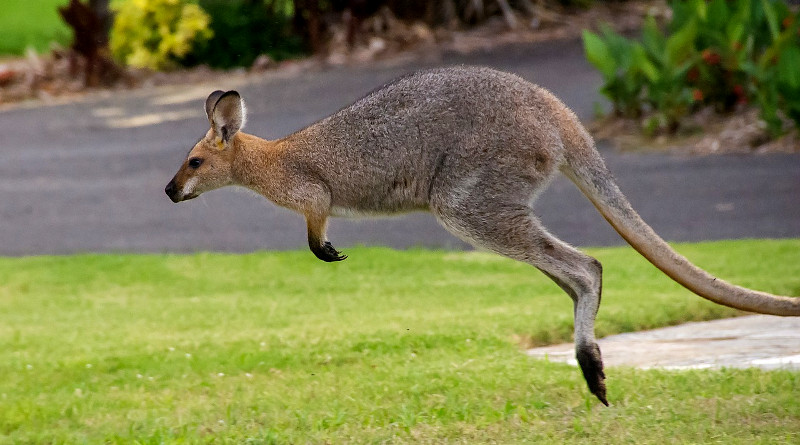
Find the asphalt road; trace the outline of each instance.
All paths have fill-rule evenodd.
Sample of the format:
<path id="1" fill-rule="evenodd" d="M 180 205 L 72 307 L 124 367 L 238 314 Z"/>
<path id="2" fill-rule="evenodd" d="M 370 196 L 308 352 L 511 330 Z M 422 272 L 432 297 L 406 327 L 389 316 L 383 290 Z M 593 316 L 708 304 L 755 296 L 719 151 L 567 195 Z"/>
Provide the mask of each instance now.
<path id="1" fill-rule="evenodd" d="M 584 60 L 579 42 L 569 41 L 541 44 L 517 45 L 470 55 L 447 54 L 439 58 L 364 68 L 346 68 L 266 75 L 256 79 L 229 78 L 216 85 L 192 85 L 108 94 L 57 106 L 17 107 L 0 111 L 0 255 L 57 254 L 79 252 L 183 252 L 208 250 L 237 252 L 305 247 L 306 237 L 303 219 L 254 195 L 229 189 L 214 191 L 188 203 L 172 204 L 162 191 L 191 146 L 208 130 L 202 107 L 206 95 L 214 89 L 238 89 L 247 101 L 250 115 L 246 131 L 273 139 L 305 126 L 347 104 L 394 77 L 419 68 L 458 63 L 487 65 L 516 73 L 555 92 L 586 121 L 591 118 L 600 78 Z M 661 154 L 621 154 L 602 148 L 607 162 L 634 206 L 651 225 L 669 241 L 687 241 L 755 237 L 800 237 L 800 155 L 687 157 Z M 364 221 L 332 220 L 330 238 L 341 249 L 353 244 L 461 248 L 467 247 L 438 226 L 429 214 L 412 214 L 396 218 Z M 538 215 L 555 234 L 576 245 L 612 245 L 624 243 L 567 179 L 559 178 L 535 205 Z"/>

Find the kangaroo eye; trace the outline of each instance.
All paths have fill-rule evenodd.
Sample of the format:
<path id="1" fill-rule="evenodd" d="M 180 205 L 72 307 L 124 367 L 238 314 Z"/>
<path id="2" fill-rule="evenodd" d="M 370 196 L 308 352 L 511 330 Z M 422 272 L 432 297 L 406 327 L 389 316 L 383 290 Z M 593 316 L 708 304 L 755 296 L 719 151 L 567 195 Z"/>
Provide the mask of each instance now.
<path id="1" fill-rule="evenodd" d="M 188 163 L 188 164 L 190 167 L 195 169 L 199 167 L 203 162 L 203 160 L 199 158 L 191 158 Z"/>

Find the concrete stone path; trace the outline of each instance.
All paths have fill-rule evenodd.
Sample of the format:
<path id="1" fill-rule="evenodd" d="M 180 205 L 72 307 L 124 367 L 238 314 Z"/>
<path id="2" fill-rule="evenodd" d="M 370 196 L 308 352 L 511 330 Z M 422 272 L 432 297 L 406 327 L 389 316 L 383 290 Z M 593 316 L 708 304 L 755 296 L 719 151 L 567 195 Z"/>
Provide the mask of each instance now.
<path id="1" fill-rule="evenodd" d="M 800 317 L 783 317 L 758 315 L 702 322 L 694 322 L 676 326 L 647 331 L 614 335 L 598 340 L 606 367 L 627 366 L 645 369 L 656 368 L 680 370 L 728 367 L 740 368 L 757 367 L 765 369 L 788 369 L 800 371 Z M 531 349 L 527 354 L 556 362 L 564 362 L 577 366 L 574 356 L 574 347 L 572 343 Z"/>

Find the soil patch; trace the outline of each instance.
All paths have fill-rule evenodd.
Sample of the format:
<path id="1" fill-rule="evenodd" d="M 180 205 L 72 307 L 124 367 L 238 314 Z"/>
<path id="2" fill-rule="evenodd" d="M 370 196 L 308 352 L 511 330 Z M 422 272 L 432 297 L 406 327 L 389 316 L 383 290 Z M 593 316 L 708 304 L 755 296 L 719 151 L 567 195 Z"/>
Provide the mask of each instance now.
<path id="1" fill-rule="evenodd" d="M 751 107 L 740 109 L 729 114 L 719 114 L 710 108 L 699 111 L 688 118 L 676 134 L 648 136 L 642 128 L 642 120 L 621 118 L 610 115 L 596 120 L 590 124 L 590 131 L 596 139 L 608 141 L 616 148 L 622 151 L 663 151 L 697 155 L 736 154 L 799 153 L 800 149 L 800 132 L 787 121 L 784 128 L 785 134 L 774 140 L 767 130 L 765 122 L 760 119 L 758 110 Z"/>

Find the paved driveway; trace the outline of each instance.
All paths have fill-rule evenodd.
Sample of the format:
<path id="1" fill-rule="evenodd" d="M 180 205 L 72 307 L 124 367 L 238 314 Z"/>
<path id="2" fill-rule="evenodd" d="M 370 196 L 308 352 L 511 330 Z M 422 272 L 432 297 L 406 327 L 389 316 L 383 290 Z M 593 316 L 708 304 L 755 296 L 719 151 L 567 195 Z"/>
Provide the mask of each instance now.
<path id="1" fill-rule="evenodd" d="M 115 93 L 57 106 L 16 108 L 0 112 L 0 255 L 52 254 L 91 251 L 176 252 L 207 250 L 241 252 L 262 249 L 286 249 L 306 246 L 304 220 L 251 194 L 227 190 L 213 191 L 194 201 L 173 205 L 162 190 L 191 146 L 208 129 L 201 104 L 212 89 L 238 88 L 248 102 L 250 115 L 247 131 L 266 137 L 279 137 L 329 114 L 397 75 L 419 68 L 454 63 L 489 65 L 519 74 L 554 91 L 585 120 L 591 118 L 600 79 L 584 60 L 579 42 L 567 41 L 540 44 L 514 45 L 487 52 L 365 68 L 344 68 L 289 74 L 270 74 L 246 80 L 232 78 L 214 85 L 184 86 Z M 686 241 L 751 237 L 800 237 L 800 155 L 689 157 L 655 154 L 618 154 L 603 148 L 608 163 L 635 207 L 668 240 Z M 427 214 L 413 214 L 397 218 L 362 222 L 333 220 L 330 234 L 335 246 L 343 248 L 354 244 L 462 248 L 466 246 L 448 234 Z M 570 183 L 562 178 L 554 182 L 537 204 L 537 211 L 552 231 L 575 245 L 615 245 L 623 242 Z"/>

